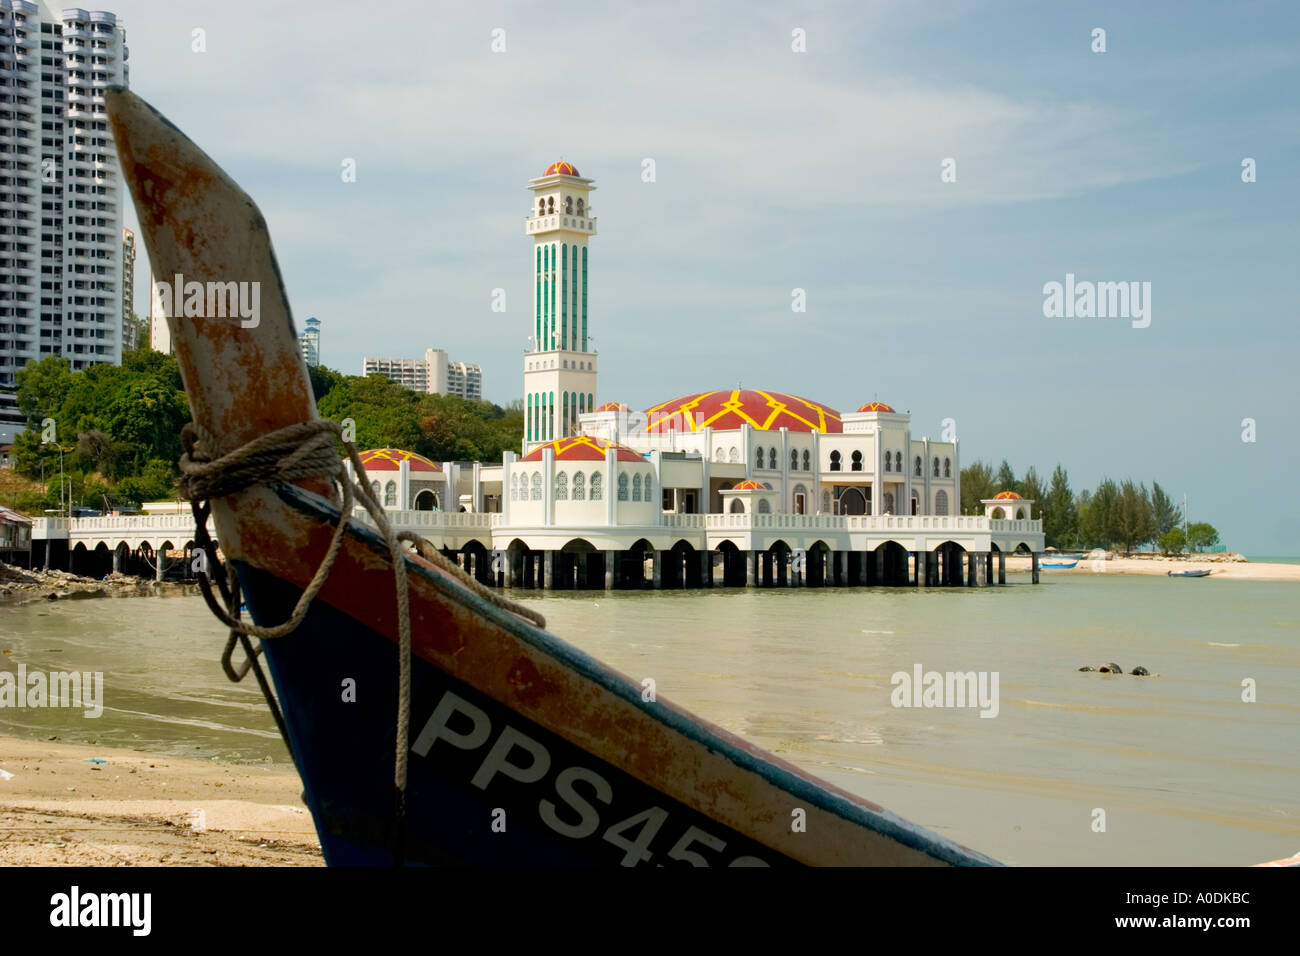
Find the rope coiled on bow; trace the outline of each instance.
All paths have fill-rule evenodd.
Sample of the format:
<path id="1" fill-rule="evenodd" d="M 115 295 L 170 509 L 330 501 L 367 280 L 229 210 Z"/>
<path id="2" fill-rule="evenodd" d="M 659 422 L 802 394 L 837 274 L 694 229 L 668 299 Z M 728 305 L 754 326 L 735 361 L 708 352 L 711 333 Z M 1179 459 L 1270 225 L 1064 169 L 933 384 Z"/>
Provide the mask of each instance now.
<path id="1" fill-rule="evenodd" d="M 342 499 L 339 518 L 324 558 L 285 622 L 275 626 L 262 626 L 240 619 L 237 600 L 223 611 L 212 599 L 208 601 L 214 612 L 236 635 L 266 640 L 284 636 L 297 629 L 329 576 L 341 550 L 348 521 L 357 500 L 366 508 L 387 546 L 393 562 L 398 614 L 399 644 L 399 695 L 394 777 L 396 826 L 401 832 L 408 764 L 411 684 L 411 632 L 404 542 L 412 543 L 421 556 L 480 597 L 498 607 L 544 628 L 546 622 L 540 614 L 490 591 L 437 551 L 427 539 L 410 532 L 395 533 L 381 504 L 364 482 L 350 481 L 343 460 L 351 462 L 354 476 L 366 474 L 354 444 L 343 439 L 341 424 L 324 419 L 294 424 L 261 436 L 226 454 L 220 454 L 220 444 L 213 434 L 194 421 L 182 430 L 181 493 L 196 504 L 235 494 L 258 485 L 323 477 L 338 485 Z M 346 451 L 346 459 L 340 459 L 337 449 L 340 443 Z M 394 855 L 400 860 L 400 839 Z"/>

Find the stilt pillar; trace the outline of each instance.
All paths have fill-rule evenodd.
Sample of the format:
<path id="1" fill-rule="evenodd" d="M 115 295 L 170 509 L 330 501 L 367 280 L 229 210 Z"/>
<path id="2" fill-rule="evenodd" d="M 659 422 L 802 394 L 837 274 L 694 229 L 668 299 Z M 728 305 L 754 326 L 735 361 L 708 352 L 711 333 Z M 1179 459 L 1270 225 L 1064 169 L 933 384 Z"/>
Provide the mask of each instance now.
<path id="1" fill-rule="evenodd" d="M 976 553 L 972 552 L 966 552 L 967 575 L 967 579 L 966 583 L 968 587 L 975 587 L 977 583 L 978 557 Z"/>
<path id="2" fill-rule="evenodd" d="M 926 587 L 929 583 L 929 553 L 925 551 L 917 551 L 915 554 L 915 583 L 917 587 Z"/>
<path id="3" fill-rule="evenodd" d="M 839 586 L 846 586 L 848 583 L 848 552 L 844 551 L 836 551 L 837 579 L 835 583 Z"/>
<path id="4" fill-rule="evenodd" d="M 750 550 L 745 552 L 746 556 L 746 587 L 757 587 L 758 570 L 760 557 L 760 552 Z"/>
<path id="5" fill-rule="evenodd" d="M 997 555 L 998 563 L 997 576 L 999 585 L 1006 585 L 1006 557 L 1005 552 L 999 551 Z"/>
<path id="6" fill-rule="evenodd" d="M 617 564 L 619 552 L 615 550 L 605 550 L 604 586 L 606 590 L 610 590 L 614 589 L 617 583 Z"/>
<path id="7" fill-rule="evenodd" d="M 543 552 L 543 587 L 547 590 L 552 590 L 554 587 L 554 570 L 556 554 L 553 550 L 547 550 Z"/>
<path id="8" fill-rule="evenodd" d="M 660 589 L 662 586 L 663 572 L 663 551 L 660 549 L 655 549 L 652 553 L 652 580 L 654 589 Z"/>
<path id="9" fill-rule="evenodd" d="M 1031 579 L 1033 584 L 1040 584 L 1040 553 L 1034 551 L 1031 556 Z"/>
<path id="10" fill-rule="evenodd" d="M 700 586 L 705 588 L 712 587 L 713 555 L 711 551 L 704 550 L 699 552 L 700 570 Z"/>

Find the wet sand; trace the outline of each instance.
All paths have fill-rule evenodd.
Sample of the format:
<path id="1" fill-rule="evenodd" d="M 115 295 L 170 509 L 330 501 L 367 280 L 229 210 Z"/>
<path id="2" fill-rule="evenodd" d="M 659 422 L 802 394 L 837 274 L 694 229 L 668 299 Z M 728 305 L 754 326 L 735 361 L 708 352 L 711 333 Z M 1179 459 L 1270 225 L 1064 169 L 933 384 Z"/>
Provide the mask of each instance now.
<path id="1" fill-rule="evenodd" d="M 94 746 L 29 741 L 0 735 L 0 811 L 0 865 L 85 866 L 149 865 L 276 866 L 321 866 L 323 861 L 311 817 L 301 800 L 301 782 L 293 770 L 190 760 Z"/>

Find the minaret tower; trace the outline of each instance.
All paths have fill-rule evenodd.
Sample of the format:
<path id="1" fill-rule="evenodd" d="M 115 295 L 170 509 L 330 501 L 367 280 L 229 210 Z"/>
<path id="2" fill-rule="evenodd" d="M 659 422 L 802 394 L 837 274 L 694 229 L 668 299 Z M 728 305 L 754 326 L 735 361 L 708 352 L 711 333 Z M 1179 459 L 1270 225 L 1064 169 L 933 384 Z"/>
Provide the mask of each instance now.
<path id="1" fill-rule="evenodd" d="M 571 163 L 560 161 L 549 166 L 542 176 L 528 183 L 534 197 L 525 232 L 534 240 L 533 263 L 535 278 L 534 306 L 529 348 L 524 357 L 525 416 L 524 453 L 548 441 L 577 433 L 578 416 L 594 409 L 598 356 L 589 348 L 587 295 L 588 285 L 588 239 L 596 234 L 596 220 L 591 216 L 590 194 L 594 189 L 593 180 L 582 178 Z"/>

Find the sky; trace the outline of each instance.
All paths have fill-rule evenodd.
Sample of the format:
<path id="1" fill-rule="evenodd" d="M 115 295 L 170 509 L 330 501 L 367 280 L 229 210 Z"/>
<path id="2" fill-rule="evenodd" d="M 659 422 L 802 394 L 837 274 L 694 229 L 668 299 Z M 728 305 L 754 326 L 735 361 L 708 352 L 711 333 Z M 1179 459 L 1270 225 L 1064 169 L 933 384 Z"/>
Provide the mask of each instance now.
<path id="1" fill-rule="evenodd" d="M 1227 548 L 1254 555 L 1300 555 L 1298 376 L 1300 300 L 1300 5 L 1287 2 L 1017 3 L 1013 2 L 695 3 L 385 3 L 116 0 L 130 51 L 131 86 L 212 155 L 257 201 L 268 221 L 296 319 L 320 318 L 322 364 L 359 375 L 363 356 L 420 357 L 431 346 L 483 367 L 485 397 L 502 405 L 519 398 L 533 303 L 527 182 L 562 157 L 594 181 L 598 235 L 591 241 L 590 330 L 601 356 L 598 400 L 645 408 L 682 394 L 738 386 L 791 392 L 849 411 L 874 398 L 912 413 L 913 435 L 939 437 L 944 419 L 954 418 L 963 462 L 1009 460 L 1017 472 L 1065 467 L 1076 490 L 1108 477 L 1154 482 L 1218 529 Z M 1148 318 L 1045 316 L 1045 285 L 1081 281 L 1151 283 Z M 136 282 L 137 312 L 148 314 L 147 283 Z M 505 289 L 506 312 L 492 311 L 493 290 Z M 803 289 L 806 311 L 793 311 L 794 290 Z"/>

